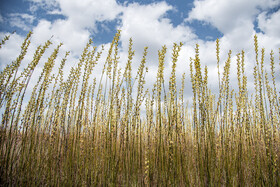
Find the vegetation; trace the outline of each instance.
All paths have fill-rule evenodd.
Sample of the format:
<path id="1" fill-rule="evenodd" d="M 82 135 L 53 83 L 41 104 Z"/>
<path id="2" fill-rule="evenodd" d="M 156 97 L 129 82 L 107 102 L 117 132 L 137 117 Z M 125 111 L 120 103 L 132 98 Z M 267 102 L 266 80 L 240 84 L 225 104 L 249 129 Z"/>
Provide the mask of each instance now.
<path id="1" fill-rule="evenodd" d="M 280 186 L 280 123 L 279 94 L 276 81 L 274 52 L 270 51 L 270 64 L 265 64 L 265 52 L 263 48 L 259 53 L 257 37 L 254 38 L 256 57 L 254 69 L 254 93 L 248 91 L 245 69 L 244 50 L 236 55 L 238 90 L 232 90 L 229 77 L 232 63 L 232 54 L 230 50 L 222 71 L 218 73 L 219 81 L 218 94 L 213 94 L 208 86 L 208 69 L 201 67 L 198 44 L 195 49 L 196 55 L 185 64 L 190 66 L 190 74 L 193 98 L 191 107 L 187 105 L 184 96 L 185 73 L 181 80 L 181 88 L 177 90 L 176 64 L 182 44 L 174 44 L 172 55 L 172 69 L 168 84 L 164 74 L 165 57 L 167 48 L 163 46 L 158 52 L 158 69 L 153 89 L 147 90 L 145 84 L 145 75 L 148 70 L 145 65 L 148 48 L 145 48 L 136 76 L 132 72 L 134 52 L 132 39 L 129 43 L 128 58 L 125 69 L 121 71 L 119 67 L 119 31 L 115 36 L 109 48 L 105 62 L 99 62 L 103 48 L 99 52 L 90 39 L 76 66 L 71 69 L 68 77 L 64 77 L 64 68 L 69 52 L 61 60 L 58 73 L 54 73 L 53 69 L 58 57 L 61 44 L 52 52 L 44 66 L 31 95 L 26 93 L 36 67 L 48 48 L 52 44 L 50 40 L 36 49 L 32 61 L 20 72 L 20 68 L 31 41 L 32 33 L 28 34 L 21 47 L 21 51 L 16 60 L 2 70 L 0 76 L 0 104 L 2 116 L 0 135 L 0 182 L 4 186 L 157 186 Z M 94 68 L 98 62 L 104 64 L 101 78 L 94 78 Z M 219 40 L 216 40 L 217 66 L 220 70 Z M 1 42 L 1 48 L 9 38 L 7 35 Z M 263 66 L 270 66 L 269 74 Z M 140 108 L 145 106 L 145 114 Z M 169 85 L 167 89 L 163 85 Z"/>

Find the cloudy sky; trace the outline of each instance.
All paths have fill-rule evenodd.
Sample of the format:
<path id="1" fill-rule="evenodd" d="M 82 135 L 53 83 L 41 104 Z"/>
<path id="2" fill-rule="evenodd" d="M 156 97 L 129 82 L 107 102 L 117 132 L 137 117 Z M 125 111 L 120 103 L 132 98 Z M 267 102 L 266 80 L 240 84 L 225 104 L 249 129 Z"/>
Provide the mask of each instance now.
<path id="1" fill-rule="evenodd" d="M 148 45 L 148 61 L 149 73 L 147 77 L 148 86 L 153 84 L 155 74 L 157 70 L 157 51 L 165 44 L 169 50 L 165 64 L 167 79 L 170 74 L 171 60 L 170 60 L 173 42 L 184 42 L 180 55 L 177 68 L 178 78 L 183 73 L 189 74 L 189 59 L 194 56 L 194 47 L 197 42 L 200 46 L 200 53 L 203 66 L 207 65 L 209 70 L 210 86 L 215 89 L 217 85 L 217 72 L 216 61 L 215 40 L 220 37 L 221 45 L 221 63 L 225 61 L 229 49 L 233 49 L 233 56 L 244 49 L 246 53 L 246 69 L 249 77 L 255 60 L 253 37 L 257 33 L 259 41 L 259 46 L 266 48 L 267 60 L 271 49 L 275 50 L 275 58 L 279 60 L 280 36 L 280 0 L 274 0 L 148 0 L 60 0 L 0 0 L 0 39 L 16 30 L 10 39 L 0 51 L 0 66 L 1 70 L 15 59 L 20 50 L 20 45 L 29 31 L 33 30 L 32 43 L 24 63 L 29 62 L 36 47 L 52 37 L 53 49 L 60 41 L 64 44 L 60 53 L 63 57 L 65 51 L 72 51 L 69 60 L 69 66 L 76 64 L 81 53 L 89 38 L 93 38 L 94 45 L 100 48 L 103 43 L 105 47 L 105 53 L 117 30 L 121 30 L 121 38 L 120 55 L 122 63 L 126 62 L 129 37 L 133 39 L 133 48 L 137 51 L 133 62 L 135 70 L 139 64 L 144 47 Z M 236 72 L 233 61 L 232 75 Z M 235 82 L 233 77 L 232 82 Z"/>

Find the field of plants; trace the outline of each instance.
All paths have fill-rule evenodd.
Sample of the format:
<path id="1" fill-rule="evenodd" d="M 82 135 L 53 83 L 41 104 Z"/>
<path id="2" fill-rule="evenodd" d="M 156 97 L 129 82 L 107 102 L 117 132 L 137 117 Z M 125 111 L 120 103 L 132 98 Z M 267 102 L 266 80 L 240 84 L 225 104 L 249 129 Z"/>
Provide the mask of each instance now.
<path id="1" fill-rule="evenodd" d="M 166 45 L 158 51 L 158 70 L 152 88 L 147 89 L 145 75 L 148 70 L 146 66 L 148 48 L 144 48 L 143 57 L 137 68 L 137 74 L 132 73 L 132 68 L 136 66 L 133 61 L 134 54 L 132 38 L 129 42 L 128 55 L 125 69 L 121 71 L 119 67 L 119 48 L 120 30 L 115 35 L 108 51 L 99 50 L 89 41 L 77 63 L 66 76 L 64 71 L 69 51 L 62 60 L 57 61 L 62 44 L 57 46 L 44 65 L 35 85 L 30 86 L 37 66 L 52 43 L 51 39 L 44 44 L 37 47 L 32 59 L 26 67 L 21 67 L 30 45 L 32 36 L 31 31 L 22 44 L 19 56 L 11 63 L 0 71 L 0 106 L 1 116 L 0 139 L 0 186 L 280 186 L 280 124 L 279 91 L 277 79 L 279 75 L 279 56 L 269 51 L 270 58 L 266 62 L 265 50 L 258 47 L 258 37 L 254 37 L 255 60 L 249 63 L 255 64 L 252 76 L 245 72 L 245 51 L 236 54 L 236 61 L 231 60 L 234 55 L 229 50 L 227 62 L 220 62 L 220 47 L 219 40 L 216 41 L 216 49 L 219 86 L 217 91 L 211 91 L 208 81 L 208 67 L 202 67 L 200 59 L 199 46 L 195 46 L 195 56 L 185 60 L 191 71 L 181 77 L 176 77 L 176 67 L 182 44 L 173 43 L 172 62 L 166 62 Z M 184 98 L 185 76 L 189 76 L 191 80 L 193 99 L 187 102 Z M 229 79 L 231 67 L 234 62 L 237 68 L 237 89 L 233 90 Z M 95 67 L 98 62 L 104 65 L 101 77 L 95 77 Z M 172 70 L 169 77 L 164 77 L 166 63 L 172 63 Z M 254 92 L 248 92 L 247 77 L 252 77 Z M 10 37 L 6 36 L 1 42 L 0 51 Z M 99 60 L 104 51 L 107 56 L 105 61 Z M 55 63 L 60 63 L 58 71 L 54 71 Z M 32 89 L 32 93 L 27 94 L 27 89 Z"/>

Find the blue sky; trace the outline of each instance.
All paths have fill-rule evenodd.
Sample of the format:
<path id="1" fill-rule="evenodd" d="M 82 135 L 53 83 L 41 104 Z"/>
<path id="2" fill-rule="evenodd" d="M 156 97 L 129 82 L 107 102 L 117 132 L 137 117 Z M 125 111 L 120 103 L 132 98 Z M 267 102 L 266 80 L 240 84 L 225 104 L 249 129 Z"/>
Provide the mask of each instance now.
<path id="1" fill-rule="evenodd" d="M 0 34 L 1 40 L 6 35 L 16 31 L 0 52 L 0 64 L 1 70 L 7 64 L 14 60 L 19 52 L 21 43 L 28 32 L 33 31 L 31 51 L 25 59 L 25 63 L 31 60 L 35 47 L 43 43 L 51 37 L 54 44 L 53 49 L 60 41 L 64 44 L 62 48 L 61 57 L 65 51 L 71 51 L 69 61 L 75 63 L 89 38 L 94 38 L 94 43 L 100 50 L 102 43 L 108 50 L 109 44 L 118 28 L 122 30 L 120 41 L 120 58 L 124 64 L 127 60 L 127 50 L 129 37 L 133 38 L 133 47 L 136 51 L 135 66 L 140 62 L 144 46 L 149 46 L 148 59 L 149 73 L 146 80 L 153 80 L 157 69 L 157 51 L 165 44 L 169 50 L 166 59 L 166 73 L 168 78 L 170 70 L 171 53 L 173 42 L 184 42 L 179 58 L 177 71 L 178 77 L 183 73 L 189 74 L 189 59 L 194 56 L 194 47 L 197 42 L 200 46 L 200 50 L 202 65 L 207 65 L 209 69 L 209 75 L 210 85 L 215 89 L 217 85 L 217 74 L 215 44 L 216 37 L 221 39 L 221 63 L 226 60 L 229 48 L 233 50 L 233 58 L 240 50 L 245 50 L 248 75 L 250 74 L 255 61 L 253 42 L 253 37 L 256 33 L 260 42 L 260 47 L 265 47 L 267 55 L 272 48 L 277 55 L 280 45 L 280 0 L 167 0 L 163 1 L 157 0 L 70 0 L 0 0 Z M 232 75 L 235 71 L 233 66 Z"/>
<path id="2" fill-rule="evenodd" d="M 29 31 L 39 26 L 40 21 L 47 20 L 52 24 L 59 20 L 69 20 L 71 16 L 82 15 L 84 9 L 91 7 L 93 11 L 97 10 L 104 6 L 97 14 L 85 14 L 84 20 L 88 21 L 89 26 L 83 25 L 83 29 L 88 29 L 90 37 L 94 37 L 97 44 L 110 42 L 117 29 L 121 27 L 123 20 L 122 16 L 131 5 L 137 5 L 134 9 L 155 5 L 155 11 L 162 3 L 169 8 L 160 6 L 164 11 L 155 19 L 163 18 L 167 19 L 170 25 L 175 28 L 182 25 L 191 29 L 196 38 L 205 41 L 211 41 L 222 37 L 226 34 L 222 28 L 227 26 L 224 22 L 230 23 L 240 16 L 240 21 L 244 15 L 245 21 L 249 17 L 253 25 L 253 30 L 258 33 L 265 33 L 260 27 L 258 19 L 260 15 L 264 14 L 264 20 L 269 20 L 273 14 L 279 13 L 279 9 L 280 5 L 279 0 L 235 0 L 231 1 L 215 0 L 129 0 L 131 1 L 123 0 L 84 0 L 80 1 L 50 0 L 1 0 L 0 9 L 0 19 L 1 23 L 0 32 L 10 32 L 15 31 L 20 35 L 24 36 Z M 81 6 L 75 11 L 75 6 L 86 3 L 88 7 Z M 109 15 L 111 10 L 115 10 L 113 14 Z M 104 19 L 98 20 L 102 15 Z M 197 15 L 200 10 L 202 15 Z M 279 32 L 279 27 L 274 29 Z M 228 18 L 223 21 L 223 17 Z M 91 22 L 95 22 L 93 27 Z M 105 17 L 108 13 L 109 17 Z M 249 13 L 244 13 L 244 11 Z"/>
<path id="3" fill-rule="evenodd" d="M 40 19 L 45 19 L 53 22 L 58 19 L 67 19 L 63 14 L 48 14 L 51 8 L 47 8 L 43 6 L 37 6 L 36 10 L 33 8 L 36 7 L 36 3 L 34 1 L 24 0 L 2 0 L 1 2 L 0 11 L 2 19 L 4 19 L 1 25 L 0 32 L 11 32 L 16 30 L 20 34 L 25 35 L 30 30 L 37 25 Z M 165 17 L 168 18 L 173 26 L 177 26 L 184 22 L 184 19 L 188 17 L 189 12 L 194 8 L 194 4 L 192 0 L 168 0 L 164 2 L 173 7 L 173 9 L 166 12 Z M 199 39 L 206 40 L 214 40 L 222 36 L 221 32 L 210 24 L 209 23 L 197 20 L 192 20 L 192 22 L 184 23 L 192 28 Z M 91 33 L 97 43 L 102 43 L 110 41 L 115 34 L 118 22 L 117 23 L 118 19 L 115 20 L 107 21 L 103 23 L 101 22 L 97 23 L 98 31 L 99 32 Z M 143 1 L 135 0 L 128 1 L 124 0 L 117 0 L 117 3 L 121 5 L 128 5 L 133 3 L 137 3 L 143 6 L 163 1 L 149 0 L 141 0 Z M 30 15 L 33 17 L 32 23 L 30 23 L 22 17 L 19 16 L 19 14 Z M 106 30 L 102 28 L 102 24 L 105 24 L 111 30 Z M 13 20 L 18 22 L 18 24 L 10 24 Z M 23 23 L 29 29 L 24 28 Z M 20 18 L 21 20 L 22 25 L 20 23 Z"/>

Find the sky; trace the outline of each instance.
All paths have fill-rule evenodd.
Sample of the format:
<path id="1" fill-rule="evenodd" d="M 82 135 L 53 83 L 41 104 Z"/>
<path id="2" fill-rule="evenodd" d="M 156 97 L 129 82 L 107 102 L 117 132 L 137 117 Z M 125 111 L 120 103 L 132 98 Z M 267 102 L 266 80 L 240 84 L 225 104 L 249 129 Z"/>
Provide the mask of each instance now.
<path id="1" fill-rule="evenodd" d="M 209 73 L 209 85 L 213 90 L 217 89 L 217 64 L 215 46 L 215 39 L 220 38 L 221 58 L 221 67 L 226 60 L 228 51 L 232 49 L 233 59 L 231 72 L 232 88 L 236 88 L 236 61 L 236 54 L 244 50 L 246 73 L 250 79 L 255 61 L 254 44 L 254 35 L 258 35 L 259 47 L 266 49 L 266 59 L 269 60 L 269 51 L 274 50 L 276 62 L 279 58 L 280 38 L 280 0 L 156 0 L 50 0 L 0 0 L 0 36 L 1 40 L 7 35 L 12 35 L 0 51 L 0 67 L 1 71 L 8 64 L 15 60 L 20 51 L 20 45 L 29 31 L 33 32 L 30 50 L 23 62 L 23 66 L 30 62 L 37 46 L 51 38 L 53 44 L 47 52 L 37 70 L 38 75 L 48 57 L 60 42 L 64 44 L 59 53 L 62 59 L 66 51 L 71 51 L 66 68 L 76 65 L 83 49 L 90 38 L 93 38 L 93 45 L 97 46 L 99 51 L 104 44 L 105 54 L 117 30 L 121 30 L 120 44 L 120 60 L 123 67 L 127 61 L 127 53 L 129 37 L 133 39 L 133 48 L 136 52 L 133 62 L 133 66 L 136 71 L 141 60 L 144 47 L 148 47 L 147 65 L 150 70 L 146 77 L 148 88 L 154 83 L 157 70 L 158 58 L 157 53 L 164 44 L 168 47 L 165 63 L 165 79 L 169 78 L 171 70 L 171 56 L 173 43 L 183 42 L 177 66 L 178 83 L 183 72 L 189 75 L 190 57 L 194 57 L 194 49 L 196 44 L 200 44 L 200 57 L 202 65 L 208 67 Z M 97 76 L 107 56 L 103 55 L 95 71 Z M 190 80 L 186 86 L 186 97 L 191 97 Z M 248 83 L 253 89 L 253 80 L 249 79 Z M 269 73 L 269 67 L 267 63 L 266 68 Z M 279 85 L 279 76 L 276 81 Z"/>

